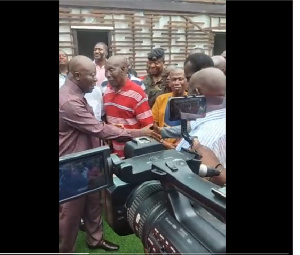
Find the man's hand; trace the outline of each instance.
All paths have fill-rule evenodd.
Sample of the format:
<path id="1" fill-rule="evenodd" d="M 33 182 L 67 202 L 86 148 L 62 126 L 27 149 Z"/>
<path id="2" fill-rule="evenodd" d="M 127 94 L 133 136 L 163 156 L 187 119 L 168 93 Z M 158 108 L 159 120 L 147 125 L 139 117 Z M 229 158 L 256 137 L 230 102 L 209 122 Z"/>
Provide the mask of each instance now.
<path id="1" fill-rule="evenodd" d="M 161 139 L 161 135 L 155 132 L 154 130 L 150 129 L 150 127 L 145 127 L 141 129 L 141 136 L 147 136 L 156 140 L 160 142 L 162 138 Z"/>
<path id="2" fill-rule="evenodd" d="M 120 128 L 124 129 L 124 125 L 122 124 L 111 124 L 113 125 L 119 128 Z"/>
<path id="3" fill-rule="evenodd" d="M 224 169 L 219 176 L 212 177 L 210 181 L 215 184 L 220 185 L 218 186 L 222 186 L 226 184 L 226 169 Z"/>
<path id="4" fill-rule="evenodd" d="M 162 141 L 162 143 L 166 149 L 174 149 L 177 147 L 173 144 L 165 141 Z"/>
<path id="5" fill-rule="evenodd" d="M 219 159 L 217 157 L 213 151 L 207 147 L 200 144 L 199 140 L 196 137 L 193 141 L 193 145 L 192 145 L 191 149 L 197 153 L 202 156 L 201 161 L 204 164 L 210 167 L 214 167 L 220 163 Z"/>
<path id="6" fill-rule="evenodd" d="M 154 122 L 153 127 L 153 132 L 154 130 L 157 134 L 161 135 L 161 128 L 156 124 L 158 123 Z"/>
<path id="7" fill-rule="evenodd" d="M 200 155 L 202 156 L 201 161 L 204 164 L 210 167 L 216 167 L 216 166 L 221 163 L 213 151 L 207 147 L 200 144 L 199 140 L 196 137 L 193 141 L 193 145 L 191 149 L 194 151 L 195 151 Z M 218 169 L 216 170 L 221 170 L 221 174 L 218 176 L 212 177 L 210 180 L 211 182 L 216 184 L 220 186 L 224 186 L 222 185 L 226 184 L 226 169 L 222 168 L 224 169 Z"/>

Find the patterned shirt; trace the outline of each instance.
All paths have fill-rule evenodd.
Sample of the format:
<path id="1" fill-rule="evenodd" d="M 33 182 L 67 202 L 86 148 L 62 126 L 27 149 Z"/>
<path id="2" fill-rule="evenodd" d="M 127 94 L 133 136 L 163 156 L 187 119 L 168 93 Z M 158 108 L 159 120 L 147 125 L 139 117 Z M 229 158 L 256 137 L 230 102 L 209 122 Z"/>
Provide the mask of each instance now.
<path id="1" fill-rule="evenodd" d="M 127 79 L 126 83 L 119 91 L 115 91 L 110 84 L 108 84 L 103 96 L 104 110 L 106 114 L 106 119 L 109 124 L 122 124 L 125 128 L 130 129 L 139 129 L 153 124 L 153 117 L 147 101 L 147 97 L 142 88 L 132 81 Z M 118 154 L 119 157 L 124 157 L 124 151 L 125 143 L 119 143 L 115 141 L 112 141 L 113 147 L 113 151 Z"/>
<path id="2" fill-rule="evenodd" d="M 191 121 L 191 129 L 190 136 L 197 136 L 199 141 L 202 145 L 206 146 L 212 150 L 216 155 L 222 165 L 226 168 L 226 109 L 224 108 L 222 109 L 216 110 L 206 113 L 206 117 L 197 119 L 196 121 Z M 182 140 L 175 149 L 179 151 L 183 148 L 189 148 L 190 146 L 188 142 L 183 139 Z"/>
<path id="3" fill-rule="evenodd" d="M 144 90 L 145 90 L 145 86 L 142 80 L 138 78 L 131 74 L 128 74 L 128 78 L 132 81 L 138 85 Z M 106 77 L 101 84 L 101 87 L 100 85 L 102 92 L 103 95 L 105 91 L 109 82 L 108 81 Z"/>

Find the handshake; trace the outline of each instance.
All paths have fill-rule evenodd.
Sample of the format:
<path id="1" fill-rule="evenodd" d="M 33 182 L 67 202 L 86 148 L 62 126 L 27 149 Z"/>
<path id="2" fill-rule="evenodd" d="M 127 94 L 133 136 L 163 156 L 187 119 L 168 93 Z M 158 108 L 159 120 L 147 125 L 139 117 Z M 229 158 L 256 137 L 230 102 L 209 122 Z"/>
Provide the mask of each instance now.
<path id="1" fill-rule="evenodd" d="M 222 186 L 227 183 L 226 182 L 226 169 L 221 165 L 219 160 L 215 154 L 211 149 L 207 147 L 202 145 L 196 137 L 193 141 L 193 145 L 191 146 L 190 151 L 198 154 L 202 156 L 202 160 L 201 158 L 202 163 L 206 165 L 217 169 L 221 171 L 221 172 L 220 176 L 212 177 L 214 178 L 209 180 L 218 185 Z M 146 136 L 156 140 L 164 145 L 166 149 L 175 149 L 178 143 L 170 143 L 163 139 L 162 136 L 162 128 L 160 127 L 155 123 L 153 125 L 145 127 L 141 129 L 140 128 L 141 134 L 141 136 Z M 116 126 L 120 128 L 124 128 L 124 126 L 120 124 L 113 124 Z M 178 142 L 180 141 L 179 139 Z"/>
<path id="2" fill-rule="evenodd" d="M 140 136 L 146 136 L 156 140 L 156 141 L 161 142 L 162 142 L 162 139 L 160 131 L 158 126 L 157 126 L 155 122 L 154 125 L 152 125 L 145 127 L 141 129 L 140 130 L 141 133 Z M 124 125 L 120 124 L 112 124 L 115 126 L 119 128 L 125 128 Z"/>

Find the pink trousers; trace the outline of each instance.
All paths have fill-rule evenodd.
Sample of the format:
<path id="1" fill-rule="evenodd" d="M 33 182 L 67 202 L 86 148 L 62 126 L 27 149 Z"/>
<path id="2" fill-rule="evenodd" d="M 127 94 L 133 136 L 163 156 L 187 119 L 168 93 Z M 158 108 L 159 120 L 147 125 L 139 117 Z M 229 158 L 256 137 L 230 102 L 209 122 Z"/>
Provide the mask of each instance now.
<path id="1" fill-rule="evenodd" d="M 75 245 L 80 223 L 81 218 L 84 220 L 88 244 L 94 246 L 98 244 L 102 241 L 103 234 L 102 225 L 102 208 L 100 204 L 100 196 L 99 192 L 95 192 L 79 198 L 72 200 L 61 205 L 61 210 L 59 218 L 59 253 L 74 253 L 75 249 Z"/>

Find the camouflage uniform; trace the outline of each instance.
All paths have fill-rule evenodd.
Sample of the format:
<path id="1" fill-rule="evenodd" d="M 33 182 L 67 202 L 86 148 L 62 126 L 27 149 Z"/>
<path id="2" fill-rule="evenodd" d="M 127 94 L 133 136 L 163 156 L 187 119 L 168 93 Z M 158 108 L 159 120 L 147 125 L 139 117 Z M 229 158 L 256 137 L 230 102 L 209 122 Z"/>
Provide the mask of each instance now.
<path id="1" fill-rule="evenodd" d="M 145 92 L 148 96 L 148 102 L 151 109 L 154 104 L 156 99 L 156 97 L 162 93 L 163 83 L 164 85 L 163 79 L 159 80 L 158 82 L 154 83 L 152 76 L 149 74 L 148 74 L 143 81 L 145 86 L 146 87 Z"/>

